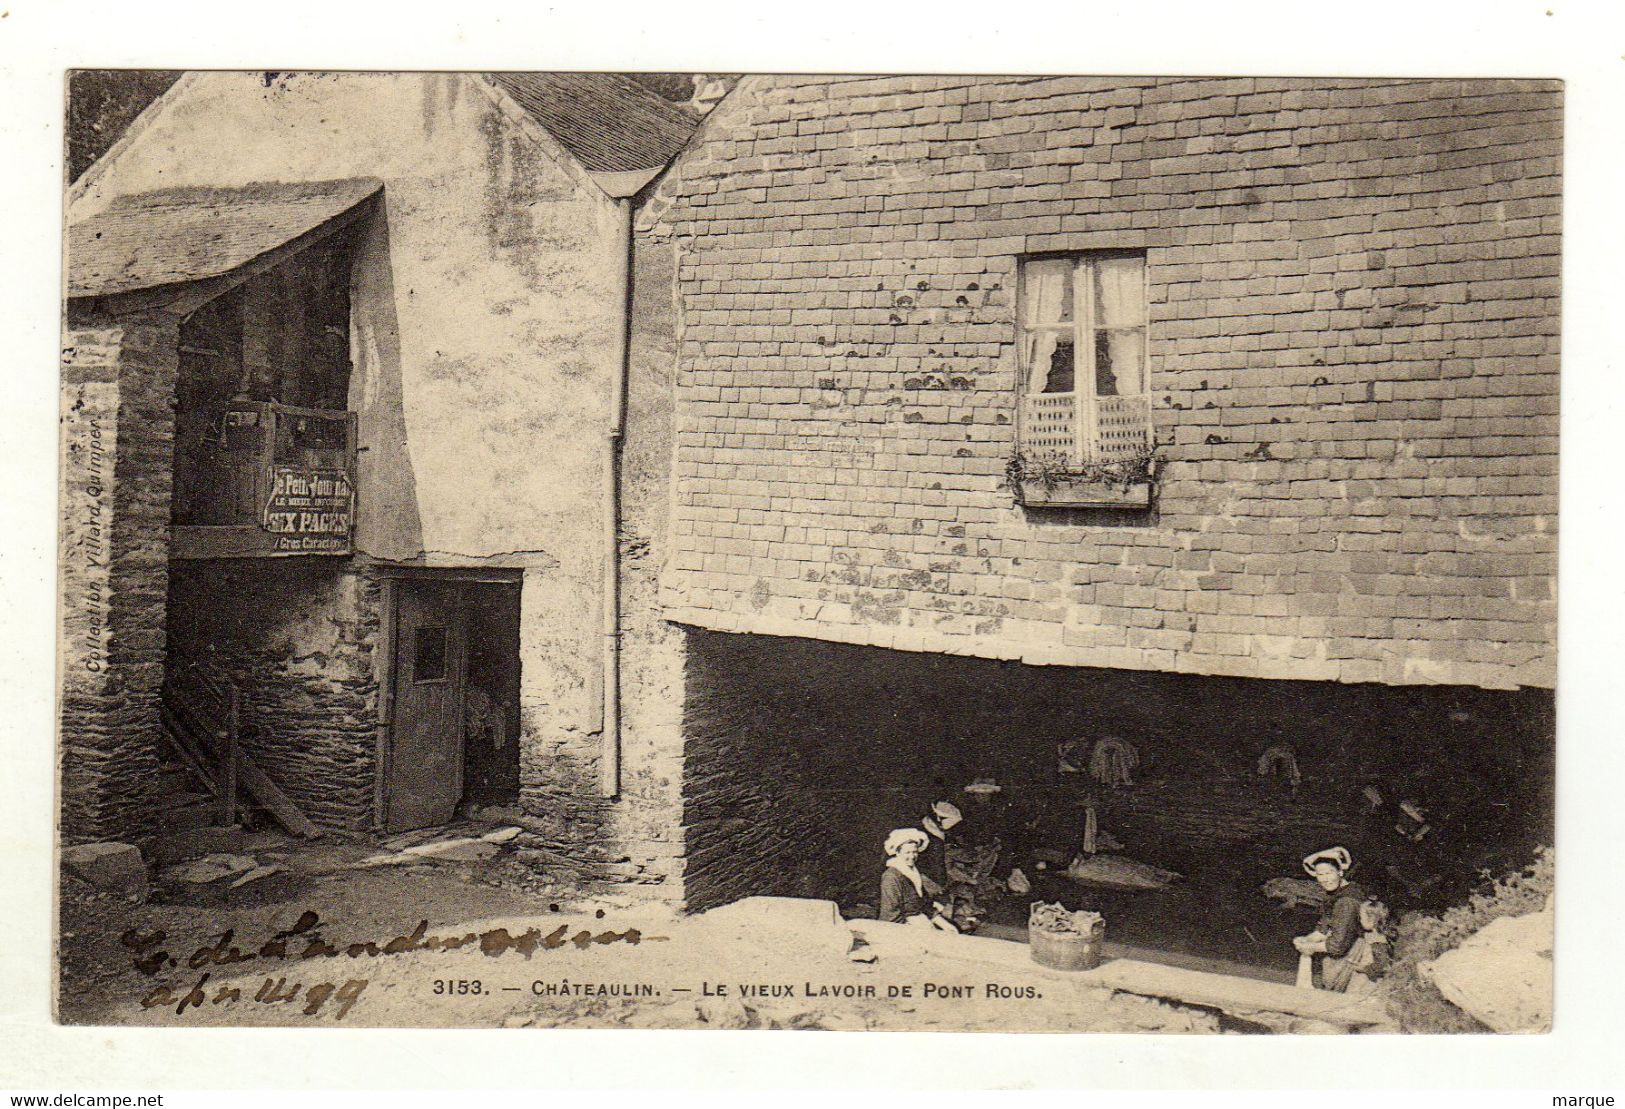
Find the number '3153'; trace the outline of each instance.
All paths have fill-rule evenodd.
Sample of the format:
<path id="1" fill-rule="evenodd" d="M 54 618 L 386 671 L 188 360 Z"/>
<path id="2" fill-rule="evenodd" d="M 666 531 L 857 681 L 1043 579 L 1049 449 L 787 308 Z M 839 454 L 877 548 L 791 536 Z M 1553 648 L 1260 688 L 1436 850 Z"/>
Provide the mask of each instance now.
<path id="1" fill-rule="evenodd" d="M 433 994 L 438 995 L 479 995 L 484 993 L 482 982 L 478 980 L 451 980 L 435 979 L 433 983 Z"/>

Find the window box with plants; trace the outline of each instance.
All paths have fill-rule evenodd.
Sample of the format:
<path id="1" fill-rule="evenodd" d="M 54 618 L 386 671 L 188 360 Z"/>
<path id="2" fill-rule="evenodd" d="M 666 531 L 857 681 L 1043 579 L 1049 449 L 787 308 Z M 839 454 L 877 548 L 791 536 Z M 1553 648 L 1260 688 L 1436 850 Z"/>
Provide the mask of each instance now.
<path id="1" fill-rule="evenodd" d="M 1023 507 L 1149 508 L 1155 476 L 1155 442 L 1148 391 L 1146 266 L 1144 252 L 1107 251 L 1024 258 L 1020 270 L 1019 356 L 1022 369 L 1016 451 L 1007 465 L 1007 485 Z"/>
<path id="2" fill-rule="evenodd" d="M 1159 462 L 1154 449 L 1147 449 L 1129 458 L 1111 462 L 1074 464 L 1063 458 L 1037 456 L 1018 451 L 1006 465 L 1006 481 L 1018 505 L 1025 507 L 1054 507 L 1149 508 Z"/>

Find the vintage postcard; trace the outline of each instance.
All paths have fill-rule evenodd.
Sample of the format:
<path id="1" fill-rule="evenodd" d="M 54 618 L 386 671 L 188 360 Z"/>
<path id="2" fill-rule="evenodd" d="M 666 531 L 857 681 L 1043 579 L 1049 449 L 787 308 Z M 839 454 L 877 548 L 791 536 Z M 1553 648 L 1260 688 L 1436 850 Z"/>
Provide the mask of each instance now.
<path id="1" fill-rule="evenodd" d="M 1336 1033 L 1543 1032 L 1552 1026 L 1559 340 L 1564 84 L 1524 78 L 77 70 L 69 78 L 61 401 L 58 1021 L 73 1025 Z"/>

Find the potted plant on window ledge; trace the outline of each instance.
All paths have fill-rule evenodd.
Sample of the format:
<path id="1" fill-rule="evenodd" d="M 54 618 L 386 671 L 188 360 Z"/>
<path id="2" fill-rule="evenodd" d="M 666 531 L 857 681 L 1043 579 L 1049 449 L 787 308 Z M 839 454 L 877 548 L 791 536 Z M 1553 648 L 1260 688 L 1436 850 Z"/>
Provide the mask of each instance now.
<path id="1" fill-rule="evenodd" d="M 1013 493 L 1016 503 L 1024 507 L 1057 507 L 1148 508 L 1160 465 L 1155 447 L 1149 447 L 1129 457 L 1101 463 L 1073 463 L 1059 455 L 1040 455 L 1017 451 L 1006 465 L 1006 483 Z"/>

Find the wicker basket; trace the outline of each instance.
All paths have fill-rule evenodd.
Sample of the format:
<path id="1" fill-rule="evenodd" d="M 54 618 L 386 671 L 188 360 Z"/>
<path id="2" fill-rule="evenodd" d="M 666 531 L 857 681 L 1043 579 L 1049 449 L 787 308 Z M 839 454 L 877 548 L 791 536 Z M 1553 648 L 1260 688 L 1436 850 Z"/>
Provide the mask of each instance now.
<path id="1" fill-rule="evenodd" d="M 1034 929 L 1029 930 L 1029 943 L 1031 958 L 1040 965 L 1063 971 L 1082 971 L 1094 969 L 1102 962 L 1103 922 L 1088 937 L 1075 933 L 1055 933 Z"/>

